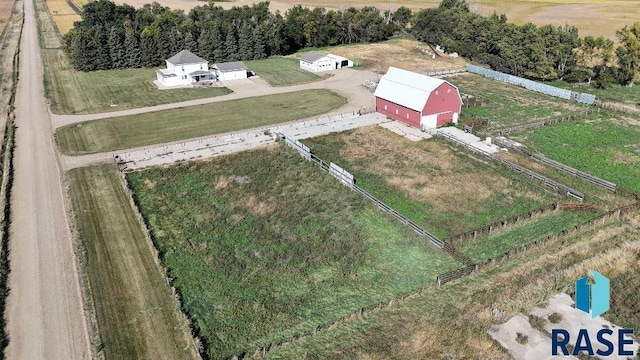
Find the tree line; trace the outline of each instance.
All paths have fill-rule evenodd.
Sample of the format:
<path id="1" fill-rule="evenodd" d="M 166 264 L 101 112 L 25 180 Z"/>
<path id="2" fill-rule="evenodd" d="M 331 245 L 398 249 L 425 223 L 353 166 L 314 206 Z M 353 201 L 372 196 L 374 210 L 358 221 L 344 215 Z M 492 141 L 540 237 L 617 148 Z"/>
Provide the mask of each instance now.
<path id="1" fill-rule="evenodd" d="M 291 8 L 285 14 L 269 12 L 269 2 L 261 2 L 250 6 L 236 7 L 226 10 L 211 3 L 196 7 L 186 14 L 181 10 L 172 10 L 155 2 L 136 9 L 128 5 L 118 5 L 108 0 L 98 0 L 87 3 L 83 9 L 81 21 L 76 22 L 73 29 L 63 37 L 65 49 L 75 69 L 85 71 L 158 66 L 171 56 L 181 50 L 187 49 L 212 62 L 258 59 L 274 55 L 290 54 L 304 47 L 318 47 L 365 42 L 375 42 L 388 39 L 392 34 L 405 26 L 412 14 L 408 8 L 400 8 L 394 13 L 382 13 L 374 7 L 355 8 L 351 7 L 339 12 L 322 8 L 311 9 L 298 5 Z"/>
<path id="2" fill-rule="evenodd" d="M 489 65 L 492 69 L 514 75 L 540 80 L 550 80 L 561 79 L 573 82 L 592 82 L 599 87 L 605 87 L 609 84 L 615 82 L 625 85 L 631 85 L 640 68 L 640 22 L 617 31 L 619 43 L 617 48 L 612 40 L 593 36 L 579 37 L 577 28 L 573 26 L 534 25 L 530 23 L 519 25 L 507 22 L 506 16 L 494 13 L 488 17 L 471 12 L 467 0 L 443 0 L 439 7 L 420 11 L 412 19 L 412 33 L 415 38 L 428 43 L 441 45 L 448 52 L 455 52 L 471 60 Z"/>

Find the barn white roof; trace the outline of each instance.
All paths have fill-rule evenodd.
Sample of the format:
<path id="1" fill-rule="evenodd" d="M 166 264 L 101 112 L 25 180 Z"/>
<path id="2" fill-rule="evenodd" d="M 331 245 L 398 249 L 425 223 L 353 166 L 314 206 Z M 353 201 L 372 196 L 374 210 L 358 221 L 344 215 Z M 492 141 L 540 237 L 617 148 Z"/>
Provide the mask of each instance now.
<path id="1" fill-rule="evenodd" d="M 376 96 L 416 111 L 422 111 L 432 91 L 433 91 L 445 82 L 445 80 L 439 79 L 393 67 L 389 67 L 388 71 L 380 80 L 374 94 Z"/>

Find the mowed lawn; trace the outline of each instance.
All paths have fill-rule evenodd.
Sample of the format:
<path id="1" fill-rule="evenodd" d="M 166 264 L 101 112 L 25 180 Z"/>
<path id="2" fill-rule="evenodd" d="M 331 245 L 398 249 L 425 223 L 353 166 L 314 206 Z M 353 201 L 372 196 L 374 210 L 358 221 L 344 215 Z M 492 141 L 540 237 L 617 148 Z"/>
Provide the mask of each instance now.
<path id="1" fill-rule="evenodd" d="M 557 201 L 560 197 L 527 179 L 494 164 L 474 160 L 436 139 L 413 142 L 378 126 L 372 126 L 341 133 L 304 140 L 304 144 L 310 147 L 311 151 L 328 162 L 333 162 L 345 168 L 353 174 L 357 184 L 427 230 L 444 239 L 501 220 L 526 213 Z"/>
<path id="2" fill-rule="evenodd" d="M 605 114 L 593 114 L 583 121 L 563 123 L 550 127 L 539 128 L 533 131 L 520 133 L 514 138 L 524 143 L 531 149 L 541 153 L 550 158 L 614 183 L 621 187 L 640 194 L 640 129 L 625 122 Z"/>
<path id="3" fill-rule="evenodd" d="M 323 78 L 308 71 L 300 69 L 298 60 L 296 59 L 281 57 L 274 57 L 266 59 L 249 61 L 244 62 L 250 70 L 254 71 L 257 76 L 259 76 L 273 86 L 285 86 L 311 82 L 320 80 Z"/>
<path id="4" fill-rule="evenodd" d="M 62 152 L 68 155 L 73 155 L 108 151 L 162 143 L 280 123 L 319 115 L 340 107 L 346 103 L 346 98 L 328 90 L 306 90 L 304 91 L 270 95 L 188 107 L 135 115 L 86 122 L 62 127 L 56 131 L 55 138 Z"/>
<path id="5" fill-rule="evenodd" d="M 260 347 L 278 344 L 297 336 L 313 333 L 317 326 L 325 327 L 343 317 L 433 284 L 438 274 L 462 266 L 449 256 L 356 193 L 349 190 L 283 144 L 213 159 L 130 173 L 127 177 L 153 233 L 163 261 L 182 296 L 183 307 L 192 319 L 211 359 L 228 359 L 243 353 L 251 354 Z"/>
<path id="6" fill-rule="evenodd" d="M 96 113 L 157 105 L 188 100 L 212 97 L 227 94 L 232 91 L 224 87 L 204 88 L 186 88 L 167 90 L 160 90 L 152 83 L 156 78 L 155 69 L 132 69 L 85 72 L 75 71 L 61 49 L 42 49 L 44 68 L 45 88 L 47 96 L 50 101 L 52 112 L 58 114 L 79 114 Z"/>
<path id="7" fill-rule="evenodd" d="M 192 342 L 190 330 L 180 311 L 178 302 L 174 299 L 165 279 L 155 262 L 154 254 L 145 237 L 120 181 L 115 166 L 100 166 L 75 169 L 69 172 L 71 201 L 73 205 L 80 244 L 83 251 L 84 272 L 90 286 L 101 343 L 96 345 L 106 359 L 146 359 L 153 360 L 196 359 L 197 355 Z"/>

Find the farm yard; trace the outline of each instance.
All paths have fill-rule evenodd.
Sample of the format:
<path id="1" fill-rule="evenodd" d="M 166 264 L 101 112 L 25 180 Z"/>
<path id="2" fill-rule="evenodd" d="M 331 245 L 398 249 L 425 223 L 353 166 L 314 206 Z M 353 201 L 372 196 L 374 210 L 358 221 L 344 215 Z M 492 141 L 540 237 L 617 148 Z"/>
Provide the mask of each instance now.
<path id="1" fill-rule="evenodd" d="M 459 58 L 437 57 L 434 59 L 421 53 L 417 46 L 428 48 L 428 45 L 418 41 L 407 38 L 396 37 L 389 40 L 378 43 L 366 44 L 354 44 L 314 49 L 305 49 L 305 51 L 313 50 L 322 53 L 331 53 L 351 59 L 356 63 L 358 67 L 382 74 L 386 72 L 389 66 L 393 66 L 403 68 L 409 70 L 421 71 L 428 70 L 432 71 L 456 69 L 465 67 L 465 61 Z M 300 52 L 295 55 L 299 56 L 304 52 Z M 388 55 L 393 53 L 393 57 Z"/>
<path id="2" fill-rule="evenodd" d="M 45 79 L 45 91 L 51 103 L 52 112 L 58 114 L 82 114 L 102 112 L 149 106 L 195 99 L 206 98 L 231 93 L 226 87 L 201 88 L 189 88 L 166 90 L 160 90 L 151 82 L 156 78 L 155 69 L 132 69 L 83 72 L 74 70 L 68 63 L 66 55 L 59 49 L 42 49 Z"/>
<path id="3" fill-rule="evenodd" d="M 326 113 L 345 104 L 347 99 L 329 90 L 318 89 L 248 98 L 148 113 L 90 121 L 62 127 L 55 132 L 55 138 L 60 149 L 65 154 L 75 155 L 109 151 L 163 143 L 279 123 L 310 117 Z"/>
<path id="4" fill-rule="evenodd" d="M 159 360 L 196 359 L 195 348 L 191 342 L 191 335 L 186 321 L 180 311 L 179 304 L 170 291 L 151 251 L 151 247 L 144 234 L 142 226 L 135 215 L 119 178 L 121 176 L 113 164 L 73 170 L 67 174 L 71 185 L 70 197 L 75 213 L 85 276 L 90 288 L 91 303 L 95 313 L 100 341 L 96 346 L 97 351 L 107 359 L 138 359 Z"/>
<path id="5" fill-rule="evenodd" d="M 560 200 L 559 196 L 507 170 L 461 153 L 434 139 L 415 143 L 377 126 L 305 140 L 305 144 L 310 147 L 313 153 L 327 161 L 332 161 L 344 167 L 354 175 L 357 184 L 427 230 L 442 238 L 466 232 L 496 221 L 527 213 Z"/>
<path id="6" fill-rule="evenodd" d="M 284 146 L 276 145 L 269 148 L 202 161 L 129 173 L 127 177 L 150 228 L 173 283 L 181 294 L 183 305 L 207 347 L 206 352 L 211 359 L 226 358 L 241 354 L 251 354 L 260 347 L 277 344 L 299 335 L 312 334 L 317 327 L 325 327 L 346 316 L 432 284 L 439 273 L 459 267 L 457 262 L 409 229 L 376 208 L 357 194 L 352 192 Z"/>
<path id="7" fill-rule="evenodd" d="M 304 70 L 300 69 L 298 60 L 286 57 L 273 57 L 260 60 L 244 61 L 248 68 L 256 73 L 256 75 L 263 79 L 273 86 L 286 86 L 317 81 L 322 79 L 322 77 Z"/>

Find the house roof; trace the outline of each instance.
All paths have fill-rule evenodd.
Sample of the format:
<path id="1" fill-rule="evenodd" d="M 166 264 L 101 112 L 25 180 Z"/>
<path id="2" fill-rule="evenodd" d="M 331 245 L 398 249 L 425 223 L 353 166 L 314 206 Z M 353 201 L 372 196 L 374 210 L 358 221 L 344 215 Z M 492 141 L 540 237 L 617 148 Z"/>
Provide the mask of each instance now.
<path id="1" fill-rule="evenodd" d="M 190 73 L 188 74 L 191 76 L 195 76 L 210 75 L 212 71 L 198 70 Z"/>
<path id="2" fill-rule="evenodd" d="M 389 67 L 387 73 L 381 78 L 375 91 L 374 96 L 382 98 L 410 109 L 417 111 L 422 111 L 431 93 L 431 92 L 447 81 L 441 79 L 435 78 L 393 67 Z"/>
<path id="3" fill-rule="evenodd" d="M 217 63 L 216 66 L 217 67 L 219 71 L 224 72 L 236 71 L 241 70 L 247 70 L 246 66 L 243 62 L 239 61 L 235 61 L 237 62 L 231 62 Z"/>
<path id="4" fill-rule="evenodd" d="M 206 60 L 194 54 L 188 50 L 183 50 L 166 60 L 175 65 L 182 65 L 191 64 L 204 63 L 208 62 Z"/>
<path id="5" fill-rule="evenodd" d="M 308 53 L 304 53 L 300 58 L 301 60 L 312 63 L 324 57 L 325 56 L 314 52 L 306 52 Z"/>
<path id="6" fill-rule="evenodd" d="M 176 74 L 167 69 L 160 69 L 155 71 L 164 78 L 170 77 L 174 77 L 177 76 Z"/>

